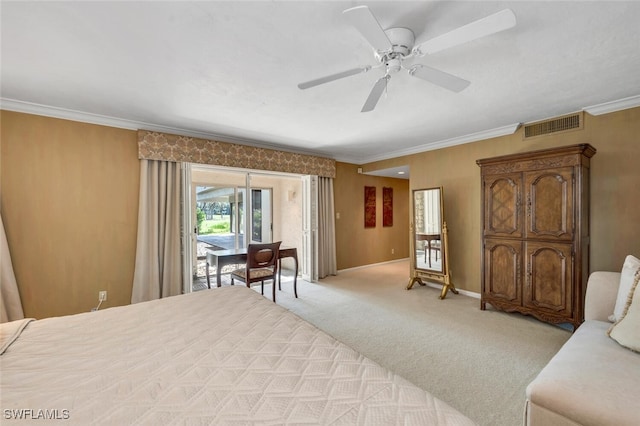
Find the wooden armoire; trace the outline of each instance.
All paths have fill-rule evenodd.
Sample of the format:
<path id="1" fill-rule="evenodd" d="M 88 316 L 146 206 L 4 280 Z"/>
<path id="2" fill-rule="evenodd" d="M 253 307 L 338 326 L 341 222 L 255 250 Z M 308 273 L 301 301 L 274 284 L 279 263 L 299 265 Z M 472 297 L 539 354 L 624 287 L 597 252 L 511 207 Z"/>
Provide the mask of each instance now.
<path id="1" fill-rule="evenodd" d="M 589 272 L 589 173 L 590 159 L 597 151 L 588 143 L 477 160 L 477 164 L 481 167 L 482 191 L 482 262 L 481 309 L 485 310 L 487 303 L 500 310 L 530 315 L 549 323 L 571 323 L 575 329 L 582 323 L 585 288 Z"/>

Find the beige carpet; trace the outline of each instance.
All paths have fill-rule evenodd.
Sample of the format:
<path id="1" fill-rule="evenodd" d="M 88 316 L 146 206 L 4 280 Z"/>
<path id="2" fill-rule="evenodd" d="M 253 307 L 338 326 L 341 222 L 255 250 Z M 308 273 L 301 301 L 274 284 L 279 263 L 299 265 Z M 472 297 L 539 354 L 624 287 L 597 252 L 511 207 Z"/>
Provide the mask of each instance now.
<path id="1" fill-rule="evenodd" d="M 481 311 L 479 299 L 450 293 L 444 301 L 439 299 L 440 289 L 416 285 L 409 291 L 405 290 L 409 276 L 409 261 L 402 261 L 342 272 L 337 276 L 324 279 L 318 283 L 298 282 L 298 300 L 293 297 L 291 281 L 284 281 L 277 295 L 278 303 L 372 359 L 448 403 L 481 425 L 516 426 L 522 424 L 526 387 L 570 336 L 570 332 L 518 314 L 508 314 L 491 310 Z M 265 286 L 265 294 L 271 295 L 270 286 Z"/>

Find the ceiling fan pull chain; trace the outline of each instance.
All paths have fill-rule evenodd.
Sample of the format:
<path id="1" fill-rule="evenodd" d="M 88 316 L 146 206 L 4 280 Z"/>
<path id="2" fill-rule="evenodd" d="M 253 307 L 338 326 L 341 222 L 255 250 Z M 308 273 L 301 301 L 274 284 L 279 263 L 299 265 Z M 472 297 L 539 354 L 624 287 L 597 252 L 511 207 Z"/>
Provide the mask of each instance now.
<path id="1" fill-rule="evenodd" d="M 391 78 L 391 75 L 387 73 L 384 78 L 385 78 L 385 100 L 388 96 L 388 83 Z"/>

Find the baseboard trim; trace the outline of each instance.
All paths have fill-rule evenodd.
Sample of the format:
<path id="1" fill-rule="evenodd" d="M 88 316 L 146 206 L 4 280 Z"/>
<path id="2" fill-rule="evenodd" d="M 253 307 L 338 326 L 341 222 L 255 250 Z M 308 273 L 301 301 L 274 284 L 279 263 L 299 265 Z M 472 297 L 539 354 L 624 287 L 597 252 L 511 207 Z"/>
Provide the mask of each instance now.
<path id="1" fill-rule="evenodd" d="M 373 264 L 369 264 L 350 268 L 339 270 L 336 272 L 339 274 L 345 272 L 358 270 L 388 264 L 402 262 L 410 260 L 410 258 L 405 258 L 401 259 L 397 259 Z M 480 293 L 470 291 L 461 289 L 457 289 L 460 294 L 478 299 L 481 297 Z M 424 280 L 425 284 L 430 287 L 442 289 L 443 284 L 435 283 Z"/>
<path id="2" fill-rule="evenodd" d="M 471 291 L 460 289 L 456 289 L 459 293 L 466 296 L 475 298 L 480 299 L 480 293 L 473 292 Z M 426 281 L 425 284 L 430 287 L 441 289 L 442 289 L 443 284 L 435 283 Z"/>
<path id="3" fill-rule="evenodd" d="M 410 260 L 409 258 L 404 258 L 400 259 L 396 259 L 388 261 L 372 264 L 363 265 L 350 268 L 342 269 L 337 271 L 338 274 L 344 272 L 352 271 L 372 267 L 388 264 L 402 262 Z"/>

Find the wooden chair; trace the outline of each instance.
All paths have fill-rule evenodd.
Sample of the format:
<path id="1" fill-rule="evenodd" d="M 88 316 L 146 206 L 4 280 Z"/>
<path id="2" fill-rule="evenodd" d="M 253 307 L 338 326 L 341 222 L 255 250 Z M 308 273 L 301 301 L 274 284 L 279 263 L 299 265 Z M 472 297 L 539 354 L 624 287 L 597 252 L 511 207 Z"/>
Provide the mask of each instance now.
<path id="1" fill-rule="evenodd" d="M 274 303 L 276 300 L 276 281 L 278 270 L 278 264 L 280 242 L 261 244 L 249 244 L 247 248 L 247 256 L 246 267 L 231 271 L 231 284 L 234 285 L 234 279 L 238 279 L 249 287 L 255 282 L 261 282 L 261 292 L 264 296 L 264 281 L 269 279 L 273 281 L 273 292 L 272 296 Z"/>

